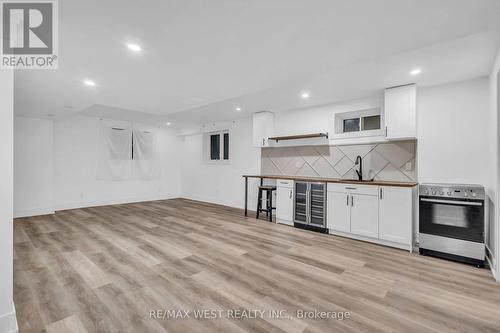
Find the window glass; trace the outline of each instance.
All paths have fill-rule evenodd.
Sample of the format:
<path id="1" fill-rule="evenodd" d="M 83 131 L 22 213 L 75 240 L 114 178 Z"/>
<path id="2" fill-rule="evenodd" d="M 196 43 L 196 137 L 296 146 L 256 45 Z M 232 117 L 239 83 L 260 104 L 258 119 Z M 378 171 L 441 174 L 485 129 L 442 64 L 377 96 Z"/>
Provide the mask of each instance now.
<path id="1" fill-rule="evenodd" d="M 343 122 L 343 132 L 355 132 L 360 130 L 360 119 L 358 118 L 355 118 L 351 119 L 344 119 Z"/>
<path id="2" fill-rule="evenodd" d="M 127 143 L 128 140 L 130 140 L 130 132 L 122 128 L 111 128 L 109 133 L 108 142 L 109 154 L 110 160 L 126 160 L 130 159 L 129 151 L 126 149 L 131 147 Z"/>
<path id="3" fill-rule="evenodd" d="M 220 158 L 220 134 L 213 134 L 211 135 L 210 136 L 210 159 L 213 160 L 219 160 Z"/>
<path id="4" fill-rule="evenodd" d="M 223 153 L 224 157 L 224 160 L 229 160 L 229 133 L 224 133 L 223 136 L 223 141 L 224 149 Z"/>
<path id="5" fill-rule="evenodd" d="M 374 116 L 367 116 L 362 118 L 362 130 L 374 130 L 379 129 L 381 128 L 380 123 L 380 115 L 376 115 Z"/>
<path id="6" fill-rule="evenodd" d="M 146 131 L 134 130 L 132 138 L 133 139 L 132 150 L 132 159 L 137 160 L 154 160 L 154 138 L 153 133 Z"/>

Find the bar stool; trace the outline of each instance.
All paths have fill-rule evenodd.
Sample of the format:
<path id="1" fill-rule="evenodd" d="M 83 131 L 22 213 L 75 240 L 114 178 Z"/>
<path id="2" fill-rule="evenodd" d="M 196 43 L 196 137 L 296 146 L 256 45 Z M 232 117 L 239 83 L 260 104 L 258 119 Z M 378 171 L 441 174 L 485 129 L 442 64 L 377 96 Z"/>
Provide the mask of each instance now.
<path id="1" fill-rule="evenodd" d="M 273 207 L 272 202 L 273 192 L 277 189 L 276 186 L 262 185 L 260 187 L 259 185 L 258 196 L 258 202 L 257 207 L 256 218 L 259 219 L 259 213 L 264 212 L 266 212 L 266 218 L 267 216 L 272 223 L 272 210 L 276 210 L 276 207 Z M 266 191 L 266 207 L 264 210 L 262 207 L 262 199 L 263 191 Z"/>

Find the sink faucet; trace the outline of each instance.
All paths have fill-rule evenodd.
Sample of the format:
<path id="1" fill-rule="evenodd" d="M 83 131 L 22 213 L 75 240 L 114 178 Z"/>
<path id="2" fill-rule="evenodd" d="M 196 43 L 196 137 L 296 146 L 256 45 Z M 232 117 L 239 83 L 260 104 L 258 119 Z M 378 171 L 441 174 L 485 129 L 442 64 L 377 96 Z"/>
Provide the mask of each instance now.
<path id="1" fill-rule="evenodd" d="M 362 181 L 362 158 L 359 154 L 356 158 L 355 165 L 358 165 L 359 163 L 359 171 L 357 170 L 355 170 L 358 176 L 359 181 Z"/>

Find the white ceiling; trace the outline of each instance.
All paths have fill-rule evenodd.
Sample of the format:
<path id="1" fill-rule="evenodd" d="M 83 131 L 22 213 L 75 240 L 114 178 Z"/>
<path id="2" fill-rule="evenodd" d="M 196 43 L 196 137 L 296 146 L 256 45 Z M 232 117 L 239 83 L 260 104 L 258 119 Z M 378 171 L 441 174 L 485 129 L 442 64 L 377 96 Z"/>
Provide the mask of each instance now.
<path id="1" fill-rule="evenodd" d="M 15 114 L 44 117 L 50 114 L 60 117 L 71 115 L 90 108 L 90 113 L 100 110 L 123 115 L 139 112 L 153 114 L 151 119 L 168 120 L 176 125 L 234 118 L 262 109 L 283 110 L 333 102 L 373 94 L 387 86 L 415 81 L 420 85 L 431 85 L 485 75 L 491 66 L 500 41 L 500 0 L 303 0 L 240 0 L 184 1 L 161 0 L 139 1 L 107 0 L 59 1 L 60 51 L 59 69 L 52 71 L 17 71 L 15 78 Z M 140 43 L 144 50 L 139 54 L 133 54 L 126 49 L 126 42 Z M 312 93 L 307 105 L 299 99 L 299 92 L 306 89 Z M 415 67 L 421 67 L 423 71 L 418 78 L 409 77 L 408 71 Z M 82 85 L 84 79 L 93 79 L 98 85 L 93 88 Z M 244 110 L 237 114 L 233 109 L 240 105 Z"/>

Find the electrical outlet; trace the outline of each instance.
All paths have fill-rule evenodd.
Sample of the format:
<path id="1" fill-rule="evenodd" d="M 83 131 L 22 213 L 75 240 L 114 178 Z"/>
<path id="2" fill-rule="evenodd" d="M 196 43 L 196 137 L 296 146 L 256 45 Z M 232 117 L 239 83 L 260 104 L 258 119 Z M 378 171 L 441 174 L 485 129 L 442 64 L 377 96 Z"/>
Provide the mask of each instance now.
<path id="1" fill-rule="evenodd" d="M 408 161 L 405 165 L 405 170 L 408 171 L 412 171 L 412 165 L 411 160 L 409 163 Z"/>

